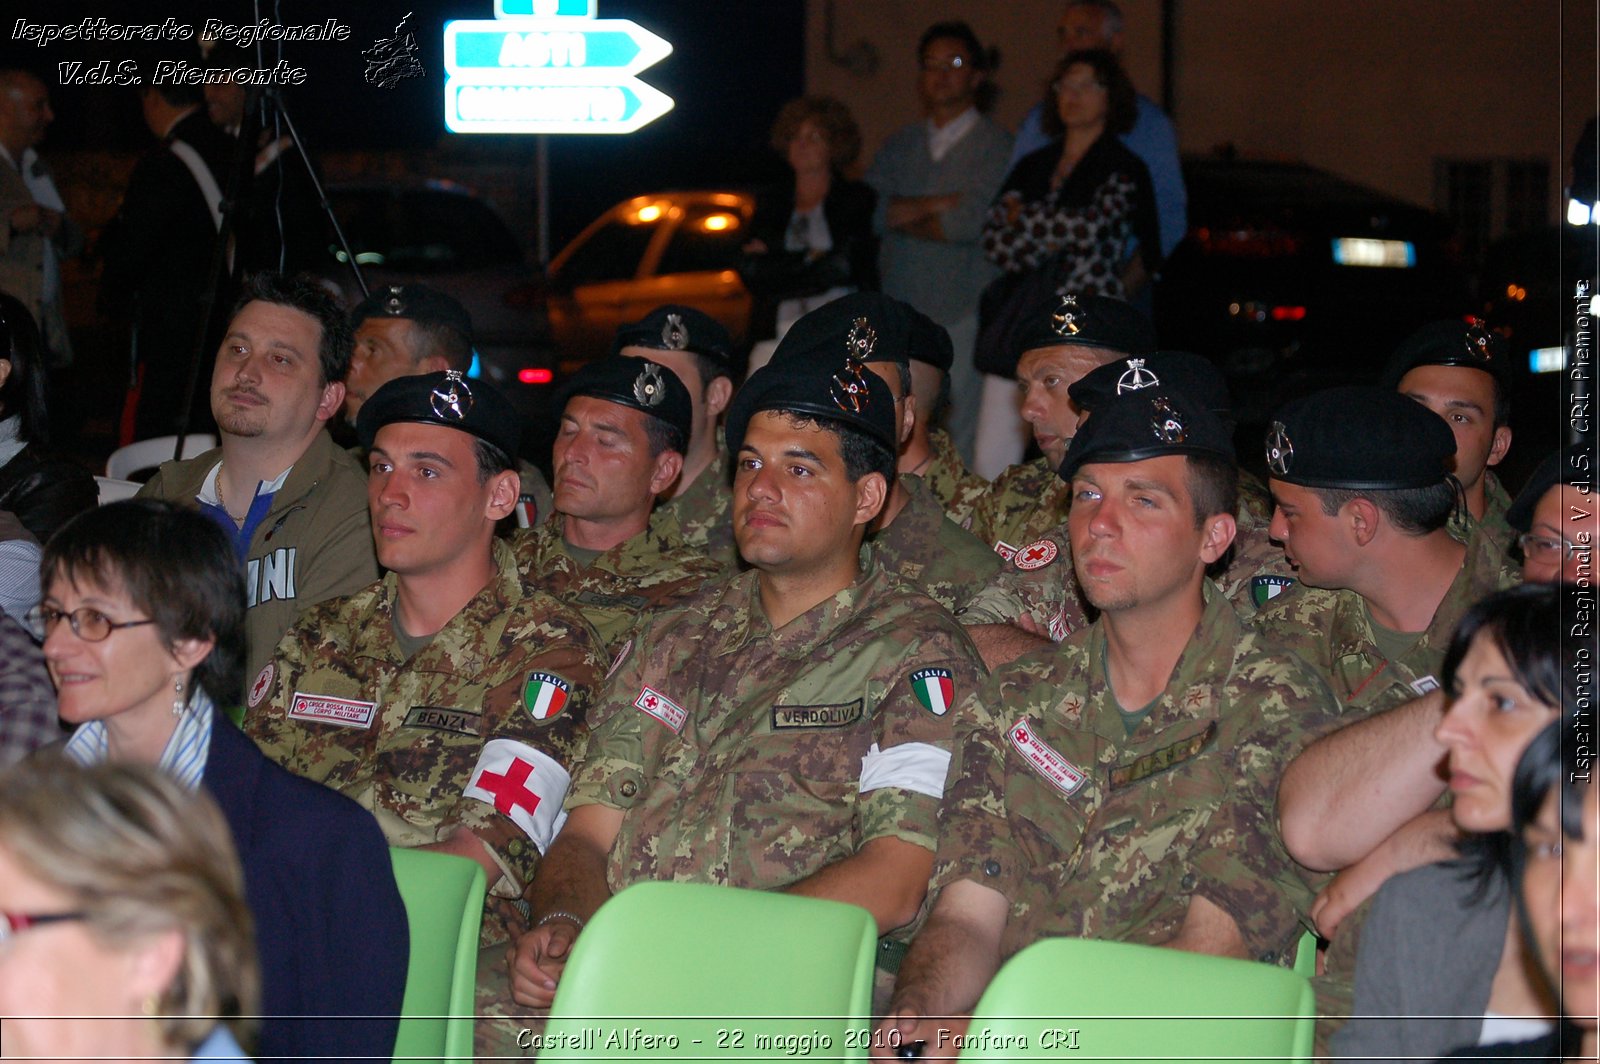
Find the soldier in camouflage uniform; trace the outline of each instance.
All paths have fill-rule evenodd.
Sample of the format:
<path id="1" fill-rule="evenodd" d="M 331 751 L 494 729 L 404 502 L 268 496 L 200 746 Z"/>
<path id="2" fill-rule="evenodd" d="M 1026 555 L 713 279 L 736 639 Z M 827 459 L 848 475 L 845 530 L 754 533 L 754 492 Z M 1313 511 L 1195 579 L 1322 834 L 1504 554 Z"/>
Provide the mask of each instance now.
<path id="1" fill-rule="evenodd" d="M 970 602 L 960 616 L 966 626 L 1017 624 L 1028 631 L 1042 633 L 1057 642 L 1089 622 L 1075 579 L 1065 525 L 1024 546 Z M 1149 388 L 1174 389 L 1197 401 L 1233 429 L 1231 399 L 1225 378 L 1209 360 L 1187 352 L 1157 352 L 1149 356 L 1120 359 L 1093 370 L 1067 390 L 1073 403 L 1082 413 L 1079 430 L 1095 408 L 1116 397 Z M 1295 581 L 1281 547 L 1269 540 L 1270 496 L 1257 479 L 1241 471 L 1236 536 L 1230 551 L 1207 572 L 1241 613 L 1250 613 Z M 1029 649 L 1023 640 L 992 640 L 980 631 L 974 635 L 990 668 Z"/>
<path id="2" fill-rule="evenodd" d="M 867 907 L 884 933 L 911 922 L 919 909 L 933 857 L 936 811 L 948 766 L 951 704 L 977 684 L 978 666 L 970 644 L 950 614 L 859 555 L 866 527 L 882 506 L 894 466 L 895 416 L 888 388 L 841 346 L 829 360 L 775 360 L 752 376 L 730 407 L 727 437 L 737 459 L 733 521 L 742 555 L 755 568 L 652 620 L 621 660 L 595 714 L 595 734 L 569 803 L 569 819 L 529 897 L 538 926 L 520 941 L 513 959 L 513 995 L 522 1006 L 547 1006 L 568 949 L 590 915 L 615 890 L 644 877 L 692 880 L 829 897 Z"/>
<path id="3" fill-rule="evenodd" d="M 1479 529 L 1503 552 L 1508 552 L 1516 536 L 1504 518 L 1512 499 L 1490 469 L 1502 462 L 1511 445 L 1510 398 L 1513 384 L 1510 345 L 1479 320 L 1448 319 L 1426 325 L 1401 343 L 1387 364 L 1380 382 L 1419 402 L 1446 420 L 1458 444 L 1452 471 L 1463 487 L 1466 505 L 1451 517 L 1450 534 L 1464 544 Z"/>
<path id="4" fill-rule="evenodd" d="M 583 618 L 520 579 L 509 547 L 493 540 L 494 525 L 515 506 L 517 481 L 509 453 L 521 428 L 515 409 L 487 385 L 449 372 L 403 377 L 381 386 L 362 407 L 357 426 L 372 463 L 369 496 L 379 560 L 390 573 L 367 590 L 313 608 L 291 629 L 249 691 L 246 729 L 268 756 L 296 773 L 339 790 L 374 813 L 391 845 L 433 849 L 475 859 L 485 870 L 491 892 L 483 940 L 505 940 L 526 925 L 514 906 L 557 828 L 571 768 L 586 740 L 585 712 L 605 666 L 597 642 Z"/>
<path id="5" fill-rule="evenodd" d="M 615 357 L 587 364 L 563 386 L 561 421 L 553 451 L 556 516 L 536 529 L 518 531 L 511 541 L 524 577 L 583 615 L 599 634 L 608 656 L 619 651 L 644 613 L 688 596 L 721 571 L 715 563 L 686 542 L 671 511 L 651 513 L 657 497 L 677 479 L 691 424 L 691 395 L 672 370 L 642 357 Z"/>
<path id="6" fill-rule="evenodd" d="M 1027 310 L 1019 334 L 1018 350 L 1012 354 L 1022 399 L 1021 412 L 1043 454 L 1038 459 L 1012 466 L 996 477 L 987 495 L 975 506 L 970 530 L 1007 561 L 1020 547 L 1036 542 L 1064 522 L 1070 493 L 1056 473 L 1076 428 L 1079 413 L 1066 394 L 1069 387 L 1092 369 L 1121 357 L 1145 355 L 1155 348 L 1155 331 L 1145 316 L 1121 300 L 1095 295 L 1052 296 Z"/>
<path id="7" fill-rule="evenodd" d="M 1153 389 L 1109 400 L 1078 432 L 1063 462 L 1075 494 L 1069 525 L 1079 580 L 1100 618 L 1059 645 L 999 669 L 956 713 L 957 742 L 949 790 L 941 807 L 935 905 L 905 959 L 880 1041 L 898 1046 L 929 1038 L 935 1018 L 969 1013 L 1002 959 L 1044 936 L 1071 935 L 1170 946 L 1285 963 L 1297 935 L 1296 909 L 1309 895 L 1287 894 L 1257 867 L 1272 838 L 1272 790 L 1306 716 L 1331 713 L 1331 696 L 1310 668 L 1251 633 L 1204 573 L 1232 542 L 1236 472 L 1230 434 L 1220 419 L 1179 392 Z M 1224 831 L 1215 825 L 1224 810 L 1238 811 Z"/>
<path id="8" fill-rule="evenodd" d="M 681 473 L 670 497 L 657 507 L 673 516 L 685 541 L 730 572 L 739 565 L 729 516 L 731 471 L 719 421 L 733 394 L 733 343 L 726 329 L 716 320 L 690 306 L 666 305 L 656 308 L 639 321 L 619 328 L 611 353 L 648 358 L 671 369 L 685 385 L 691 399 L 692 419 Z"/>
<path id="9" fill-rule="evenodd" d="M 880 565 L 951 610 L 957 609 L 1001 567 L 998 558 L 950 518 L 917 477 L 898 474 L 891 481 L 888 501 L 866 537 Z M 884 382 L 893 398 L 901 454 L 916 433 L 917 414 L 912 393 L 913 350 L 936 326 L 929 320 L 919 327 L 920 314 L 908 305 L 873 291 L 847 294 L 801 317 L 784 335 L 771 362 L 835 358 L 853 334 L 861 339 L 856 353 L 867 368 Z"/>
<path id="10" fill-rule="evenodd" d="M 1464 546 L 1447 531 L 1458 487 L 1448 472 L 1457 442 L 1442 418 L 1396 392 L 1379 388 L 1344 388 L 1316 394 L 1278 410 L 1266 438 L 1270 485 L 1277 504 L 1271 529 L 1297 567 L 1301 583 L 1268 602 L 1254 617 L 1257 628 L 1298 653 L 1326 680 L 1337 699 L 1341 721 L 1362 721 L 1319 742 L 1286 773 L 1279 798 L 1286 849 L 1280 853 L 1283 877 L 1297 876 L 1320 895 L 1308 915 L 1333 939 L 1319 986 L 1319 1042 L 1346 1016 L 1361 912 L 1346 916 L 1404 861 L 1447 859 L 1452 853 L 1439 827 L 1440 812 L 1427 810 L 1442 788 L 1431 774 L 1439 756 L 1430 734 L 1442 706 L 1437 679 L 1450 635 L 1470 604 L 1516 579 L 1499 549 L 1481 531 Z M 1336 881 L 1292 863 L 1290 853 L 1313 869 L 1347 868 Z"/>
<path id="11" fill-rule="evenodd" d="M 973 507 L 989 488 L 989 482 L 968 470 L 948 433 L 935 427 L 949 405 L 950 373 L 954 350 L 948 329 L 911 307 L 911 334 L 909 348 L 910 391 L 915 416 L 911 435 L 902 447 L 897 469 L 901 476 L 918 476 L 954 523 L 966 529 L 970 523 Z"/>

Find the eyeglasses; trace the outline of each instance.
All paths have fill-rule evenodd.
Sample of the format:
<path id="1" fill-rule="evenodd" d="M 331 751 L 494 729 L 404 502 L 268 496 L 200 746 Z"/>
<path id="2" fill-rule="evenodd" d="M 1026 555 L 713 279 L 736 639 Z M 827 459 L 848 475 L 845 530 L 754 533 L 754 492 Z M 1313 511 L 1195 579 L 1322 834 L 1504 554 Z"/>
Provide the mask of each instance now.
<path id="1" fill-rule="evenodd" d="M 1561 538 L 1555 538 L 1529 533 L 1518 536 L 1517 541 L 1522 551 L 1525 561 L 1540 563 L 1567 562 L 1577 551 L 1592 549 L 1590 544 L 1577 544 Z"/>
<path id="2" fill-rule="evenodd" d="M 968 66 L 970 61 L 959 55 L 943 59 L 928 57 L 922 59 L 920 65 L 923 72 L 936 73 L 949 70 L 960 70 Z"/>
<path id="3" fill-rule="evenodd" d="M 88 607 L 82 607 L 69 612 L 42 605 L 30 612 L 28 619 L 37 637 L 42 640 L 47 637 L 60 621 L 66 619 L 76 637 L 89 642 L 101 642 L 108 638 L 113 631 L 156 623 L 151 619 L 122 622 L 113 622 L 98 610 Z"/>
<path id="4" fill-rule="evenodd" d="M 0 911 L 0 946 L 4 944 L 19 933 L 30 928 L 56 923 L 86 920 L 88 914 L 79 911 L 45 914 L 25 914 Z"/>

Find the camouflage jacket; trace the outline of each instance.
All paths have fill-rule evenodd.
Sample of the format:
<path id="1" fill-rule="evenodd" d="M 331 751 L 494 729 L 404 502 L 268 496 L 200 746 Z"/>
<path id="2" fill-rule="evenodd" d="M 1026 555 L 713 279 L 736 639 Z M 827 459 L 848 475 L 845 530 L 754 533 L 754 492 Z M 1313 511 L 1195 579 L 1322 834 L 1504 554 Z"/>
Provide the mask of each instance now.
<path id="1" fill-rule="evenodd" d="M 488 845 L 504 876 L 490 887 L 500 897 L 518 899 L 557 827 L 571 768 L 587 740 L 586 714 L 606 664 L 592 630 L 575 612 L 520 579 L 509 546 L 494 544 L 497 576 L 413 657 L 404 659 L 394 632 L 395 573 L 357 594 L 310 609 L 279 643 L 275 661 L 260 672 L 250 690 L 245 729 L 269 757 L 299 775 L 332 787 L 373 811 L 392 846 L 418 846 L 448 838 L 458 826 L 470 829 Z"/>
<path id="2" fill-rule="evenodd" d="M 656 510 L 647 529 L 600 555 L 586 567 L 568 550 L 562 535 L 562 519 L 559 514 L 536 529 L 518 530 L 510 541 L 523 577 L 582 615 L 599 635 L 609 660 L 633 632 L 642 614 L 679 602 L 719 575 L 720 568 L 697 549 L 685 543 L 673 513 Z"/>
<path id="3" fill-rule="evenodd" d="M 952 704 L 977 686 L 980 667 L 976 651 L 950 614 L 873 563 L 854 584 L 774 632 L 761 609 L 757 571 L 746 572 L 708 587 L 694 600 L 651 620 L 619 663 L 592 717 L 594 733 L 588 755 L 576 772 L 567 807 L 599 803 L 626 811 L 610 855 L 607 876 L 613 891 L 643 879 L 677 879 L 770 890 L 796 881 L 856 852 L 871 838 L 896 837 L 935 850 L 935 819 L 949 758 Z"/>
<path id="4" fill-rule="evenodd" d="M 1001 952 L 1006 957 L 1041 937 L 1065 935 L 1154 944 L 1170 939 L 1182 926 L 1191 897 L 1204 896 L 1234 917 L 1251 952 L 1264 961 L 1277 962 L 1300 935 L 1296 912 L 1310 900 L 1298 889 L 1288 895 L 1259 867 L 1275 836 L 1272 799 L 1281 769 L 1293 752 L 1300 719 L 1331 712 L 1331 696 L 1319 678 L 1297 658 L 1268 650 L 1214 587 L 1207 585 L 1205 612 L 1163 692 L 1130 736 L 1107 676 L 1107 636 L 1099 624 L 1075 634 L 1054 650 L 1030 654 L 996 671 L 956 713 L 956 748 L 948 794 L 941 808 L 935 887 L 964 878 L 1000 891 L 1011 904 Z M 1236 814 L 1224 828 L 1215 823 L 1222 809 Z"/>
<path id="5" fill-rule="evenodd" d="M 1499 548 L 1502 554 L 1508 554 L 1518 535 L 1506 520 L 1506 513 L 1513 500 L 1491 469 L 1484 473 L 1485 495 L 1485 513 L 1483 519 L 1476 519 L 1463 507 L 1453 514 L 1448 527 L 1452 537 L 1463 543 L 1469 543 L 1474 532 L 1480 530 Z"/>
<path id="6" fill-rule="evenodd" d="M 1036 542 L 1065 521 L 1070 497 L 1070 486 L 1061 480 L 1047 458 L 1041 456 L 1029 462 L 1011 466 L 993 481 L 988 491 L 974 506 L 970 531 L 1007 561 L 1021 546 Z"/>
<path id="7" fill-rule="evenodd" d="M 1014 623 L 1025 615 L 1058 642 L 1089 623 L 1089 613 L 1076 582 L 1065 522 L 1038 540 L 1021 545 L 1015 555 L 969 601 L 961 614 L 962 624 Z M 1293 571 L 1280 546 L 1269 540 L 1270 498 L 1252 477 L 1241 479 L 1236 538 L 1222 571 L 1214 576 L 1218 587 L 1240 613 L 1247 614 L 1294 583 Z"/>
<path id="8" fill-rule="evenodd" d="M 951 611 L 961 608 L 1004 564 L 996 554 L 949 518 L 919 476 L 901 475 L 899 481 L 909 500 L 890 525 L 873 533 L 869 540 L 880 564 Z"/>
<path id="9" fill-rule="evenodd" d="M 931 493 L 939 502 L 950 519 L 963 528 L 969 528 L 977 502 L 990 490 L 990 482 L 967 469 L 948 433 L 941 429 L 931 429 L 929 435 L 932 457 L 919 475 Z"/>
<path id="10" fill-rule="evenodd" d="M 676 518 L 684 542 L 708 556 L 726 572 L 736 571 L 740 560 L 731 524 L 731 465 L 723 433 L 719 427 L 717 452 L 712 462 L 683 493 L 658 504 L 656 513 L 668 512 Z"/>

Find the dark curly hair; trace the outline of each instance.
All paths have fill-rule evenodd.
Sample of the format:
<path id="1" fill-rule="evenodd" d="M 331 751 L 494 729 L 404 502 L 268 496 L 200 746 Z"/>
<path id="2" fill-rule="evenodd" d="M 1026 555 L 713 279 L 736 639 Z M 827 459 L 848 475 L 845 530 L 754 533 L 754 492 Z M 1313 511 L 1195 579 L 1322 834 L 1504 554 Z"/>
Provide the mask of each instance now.
<path id="1" fill-rule="evenodd" d="M 1041 111 L 1041 127 L 1049 136 L 1058 137 L 1066 131 L 1059 114 L 1055 86 L 1071 67 L 1082 64 L 1092 68 L 1096 82 L 1108 91 L 1107 132 L 1120 135 L 1132 130 L 1137 116 L 1137 94 L 1130 79 L 1113 53 L 1105 49 L 1087 49 L 1070 52 L 1060 60 L 1046 84 Z"/>
<path id="2" fill-rule="evenodd" d="M 831 164 L 836 169 L 843 169 L 859 157 L 862 145 L 860 130 L 847 106 L 835 98 L 824 96 L 804 96 L 789 101 L 778 113 L 770 134 L 771 147 L 782 155 L 805 121 L 813 121 L 824 136 L 828 144 Z"/>

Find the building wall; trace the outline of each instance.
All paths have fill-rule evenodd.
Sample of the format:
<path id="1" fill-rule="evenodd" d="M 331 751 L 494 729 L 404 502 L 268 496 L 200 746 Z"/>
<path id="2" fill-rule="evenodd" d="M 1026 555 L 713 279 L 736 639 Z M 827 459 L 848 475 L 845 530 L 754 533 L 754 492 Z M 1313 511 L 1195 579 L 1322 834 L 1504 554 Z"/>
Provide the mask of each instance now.
<path id="1" fill-rule="evenodd" d="M 1338 0 L 1176 0 L 1174 114 L 1184 152 L 1204 152 L 1229 142 L 1247 156 L 1299 159 L 1420 204 L 1433 205 L 1435 158 L 1544 157 L 1551 166 L 1550 219 L 1557 219 L 1573 140 L 1596 108 L 1595 4 L 1585 0 Z M 807 81 L 809 91 L 837 95 L 853 106 L 870 151 L 895 127 L 918 116 L 914 47 L 922 29 L 941 18 L 964 18 L 1001 52 L 995 118 L 1011 128 L 1033 103 L 1054 58 L 1058 0 L 835 0 L 835 52 L 846 53 L 863 40 L 877 50 L 879 67 L 868 75 L 829 60 L 824 41 L 826 0 L 811 0 L 808 12 Z M 1124 60 L 1141 91 L 1161 100 L 1160 0 L 1123 0 L 1128 26 Z"/>

